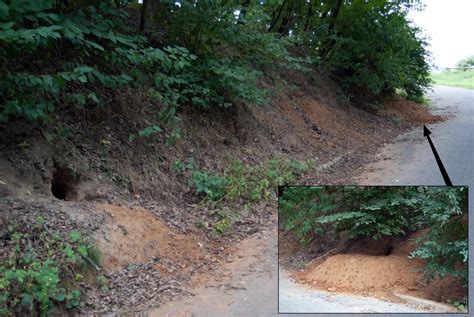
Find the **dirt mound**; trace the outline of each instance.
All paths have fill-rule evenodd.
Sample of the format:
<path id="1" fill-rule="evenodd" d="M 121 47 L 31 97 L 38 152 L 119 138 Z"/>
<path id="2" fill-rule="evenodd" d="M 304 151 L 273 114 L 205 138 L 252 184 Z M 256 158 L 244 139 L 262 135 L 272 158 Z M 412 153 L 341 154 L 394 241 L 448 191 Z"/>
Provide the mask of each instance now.
<path id="1" fill-rule="evenodd" d="M 397 292 L 412 295 L 437 301 L 444 301 L 456 299 L 462 299 L 465 293 L 460 280 L 453 278 L 435 279 L 427 282 L 420 270 L 424 265 L 424 260 L 411 260 L 406 258 L 415 247 L 414 240 L 410 239 L 397 243 L 389 255 L 375 255 L 356 253 L 331 255 L 322 262 L 316 261 L 308 265 L 306 271 L 295 273 L 295 277 L 302 282 L 316 288 L 339 292 L 344 292 L 383 297 L 389 297 L 393 292 Z M 417 237 L 421 234 L 417 232 L 411 237 Z"/>
<path id="2" fill-rule="evenodd" d="M 184 269 L 191 263 L 198 261 L 202 256 L 202 251 L 197 242 L 193 238 L 174 232 L 147 210 L 140 207 L 125 208 L 109 204 L 98 204 L 96 212 L 104 213 L 109 216 L 101 231 L 96 236 L 96 244 L 102 255 L 102 263 L 105 268 L 109 270 L 116 270 L 127 264 L 144 263 L 152 258 L 167 259 L 172 259 L 180 265 Z"/>
<path id="3" fill-rule="evenodd" d="M 400 98 L 392 98 L 384 102 L 383 107 L 378 114 L 387 115 L 393 118 L 399 118 L 411 123 L 432 123 L 442 121 L 444 118 L 441 116 L 431 114 L 426 107 L 421 106 L 414 102 Z"/>
<path id="4" fill-rule="evenodd" d="M 345 291 L 362 293 L 376 290 L 380 290 L 398 287 L 422 287 L 419 283 L 420 274 L 411 271 L 418 266 L 412 261 L 407 260 L 404 256 L 395 255 L 391 256 L 378 256 L 359 254 L 340 254 L 327 258 L 323 263 L 312 270 L 305 272 L 300 277 L 314 284 L 322 285 L 326 288 L 336 291 Z"/>

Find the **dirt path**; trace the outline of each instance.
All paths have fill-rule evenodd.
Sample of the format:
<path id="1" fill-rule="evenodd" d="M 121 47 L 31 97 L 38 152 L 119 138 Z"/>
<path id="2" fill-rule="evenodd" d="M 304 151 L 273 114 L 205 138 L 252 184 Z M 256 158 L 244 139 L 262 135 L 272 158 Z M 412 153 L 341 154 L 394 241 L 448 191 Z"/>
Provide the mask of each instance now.
<path id="1" fill-rule="evenodd" d="M 178 316 L 183 317 L 196 316 L 275 316 L 277 312 L 277 246 L 276 216 L 269 226 L 270 230 L 264 230 L 239 243 L 236 251 L 233 256 L 224 263 L 214 272 L 213 276 L 204 277 L 200 281 L 196 282 L 199 286 L 192 290 L 193 295 L 165 305 L 149 312 L 149 316 Z"/>
<path id="2" fill-rule="evenodd" d="M 194 294 L 148 312 L 148 316 L 175 316 L 179 317 L 218 316 L 276 316 L 279 308 L 282 313 L 291 312 L 345 312 L 353 313 L 390 312 L 428 312 L 421 309 L 406 305 L 372 298 L 326 292 L 307 288 L 293 281 L 285 271 L 280 271 L 280 281 L 278 281 L 277 252 L 277 229 L 271 229 L 257 234 L 241 242 L 232 258 L 220 266 L 215 272 L 214 276 L 210 276 L 198 282 L 199 286 L 190 291 Z M 279 282 L 280 297 L 276 296 Z"/>

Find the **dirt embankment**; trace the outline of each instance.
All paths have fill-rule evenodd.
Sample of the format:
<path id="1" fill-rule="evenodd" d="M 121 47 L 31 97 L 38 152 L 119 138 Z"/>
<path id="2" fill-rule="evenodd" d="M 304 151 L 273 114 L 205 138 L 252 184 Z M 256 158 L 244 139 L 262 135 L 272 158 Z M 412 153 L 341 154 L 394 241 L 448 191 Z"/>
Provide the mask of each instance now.
<path id="1" fill-rule="evenodd" d="M 386 108 L 377 115 L 337 101 L 336 87 L 327 80 L 316 76 L 312 79 L 288 74 L 289 81 L 298 88 L 281 90 L 267 106 L 246 106 L 238 104 L 228 109 L 199 110 L 189 107 L 179 112 L 181 137 L 171 144 L 166 142 L 170 129 L 156 136 L 129 142 L 129 135 L 149 125 L 156 112 L 156 105 L 139 103 L 141 99 L 125 90 L 115 93 L 115 109 L 86 109 L 58 114 L 53 119 L 51 127 L 71 129 L 72 134 L 59 136 L 52 141 L 46 141 L 44 127 L 20 120 L 9 126 L 0 126 L 0 204 L 2 215 L 12 220 L 20 220 L 26 224 L 39 215 L 45 218 L 52 229 L 79 230 L 94 240 L 103 254 L 103 262 L 112 292 L 105 294 L 84 284 L 89 297 L 87 309 L 94 311 L 100 306 L 110 310 L 120 306 L 135 310 L 158 304 L 185 291 L 185 285 L 196 272 L 208 269 L 225 256 L 230 241 L 257 231 L 276 209 L 273 203 L 262 203 L 250 211 L 235 207 L 243 216 L 226 236 L 217 236 L 209 225 L 217 211 L 196 204 L 200 199 L 187 188 L 185 179 L 171 169 L 173 161 L 193 157 L 202 169 L 214 172 L 224 169 L 232 158 L 248 163 L 257 163 L 276 157 L 301 160 L 314 159 L 318 167 L 338 157 L 343 157 L 336 168 L 312 172 L 304 182 L 311 183 L 327 183 L 344 182 L 348 173 L 357 169 L 366 155 L 416 123 L 439 119 L 430 115 L 425 108 L 399 99 L 395 103 L 386 101 Z M 273 86 L 270 81 L 261 85 Z"/>
<path id="2" fill-rule="evenodd" d="M 317 258 L 308 264 L 305 269 L 300 272 L 295 273 L 295 277 L 301 282 L 318 289 L 324 289 L 329 291 L 353 293 L 362 295 L 375 296 L 387 299 L 393 298 L 394 292 L 415 296 L 441 302 L 460 300 L 466 294 L 461 280 L 449 277 L 427 281 L 421 271 L 425 261 L 417 259 L 408 259 L 409 254 L 417 247 L 413 239 L 417 237 L 423 232 L 416 232 L 407 239 L 395 242 L 390 248 L 388 254 L 380 254 L 382 242 L 366 245 L 362 248 L 353 248 L 352 252 L 325 256 L 324 259 Z"/>

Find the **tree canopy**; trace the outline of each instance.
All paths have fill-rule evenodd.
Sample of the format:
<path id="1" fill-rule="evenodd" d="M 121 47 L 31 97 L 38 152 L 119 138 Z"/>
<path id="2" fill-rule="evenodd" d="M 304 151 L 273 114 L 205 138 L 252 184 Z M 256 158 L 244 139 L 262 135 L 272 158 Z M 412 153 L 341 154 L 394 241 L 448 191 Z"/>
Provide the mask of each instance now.
<path id="1" fill-rule="evenodd" d="M 251 104 L 262 104 L 268 100 L 268 91 L 257 85 L 257 80 L 263 76 L 277 76 L 279 71 L 290 69 L 296 71 L 317 71 L 331 77 L 339 83 L 343 93 L 350 98 L 379 96 L 399 90 L 411 99 L 419 99 L 428 84 L 428 68 L 426 44 L 419 30 L 407 20 L 407 11 L 421 7 L 418 1 L 345 1 L 341 0 L 321 1 L 278 0 L 258 1 L 245 0 L 193 1 L 146 0 L 141 3 L 133 1 L 103 0 L 99 1 L 77 0 L 66 1 L 40 0 L 1 0 L 0 5 L 1 75 L 0 100 L 0 120 L 4 122 L 21 117 L 48 123 L 63 111 L 81 111 L 98 106 L 113 107 L 113 94 L 119 90 L 136 91 L 145 96 L 144 102 L 156 104 L 158 115 L 152 127 L 141 134 L 160 132 L 162 124 L 171 124 L 179 106 L 191 106 L 207 108 L 216 106 L 227 107 L 239 101 Z"/>

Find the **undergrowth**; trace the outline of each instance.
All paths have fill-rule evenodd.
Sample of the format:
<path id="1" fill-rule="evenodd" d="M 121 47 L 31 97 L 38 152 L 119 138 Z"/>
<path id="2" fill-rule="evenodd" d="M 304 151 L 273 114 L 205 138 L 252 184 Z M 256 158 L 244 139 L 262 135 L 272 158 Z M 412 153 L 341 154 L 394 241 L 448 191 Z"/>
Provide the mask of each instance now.
<path id="1" fill-rule="evenodd" d="M 140 102 L 131 106 L 127 111 L 143 115 L 141 109 L 145 104 L 156 114 L 147 118 L 146 124 L 130 134 L 130 141 L 163 132 L 172 139 L 180 135 L 173 130 L 177 127 L 179 107 L 188 106 L 203 108 L 229 107 L 239 102 L 251 105 L 267 103 L 272 91 L 259 85 L 260 78 L 289 69 L 306 74 L 315 70 L 335 78 L 349 101 L 356 95 L 363 97 L 390 93 L 397 89 L 404 91 L 408 98 L 417 100 L 429 85 L 426 44 L 418 29 L 410 25 L 406 17 L 408 11 L 418 6 L 418 1 L 378 1 L 367 3 L 363 1 L 266 1 L 262 2 L 218 1 L 158 1 L 151 4 L 112 0 L 86 1 L 21 0 L 11 1 L 0 0 L 0 39 L 3 43 L 0 49 L 0 123 L 8 126 L 23 118 L 37 122 L 49 140 L 53 137 L 52 127 L 62 122 L 67 113 L 90 111 L 97 108 L 115 110 L 117 92 L 127 90 L 131 95 L 140 96 Z"/>
<path id="2" fill-rule="evenodd" d="M 189 158 L 185 161 L 175 161 L 172 166 L 173 170 L 188 177 L 187 184 L 198 195 L 202 197 L 201 203 L 205 203 L 219 207 L 216 215 L 218 220 L 213 225 L 214 230 L 219 233 L 224 233 L 229 229 L 231 220 L 239 218 L 239 215 L 230 208 L 236 205 L 246 205 L 264 200 L 272 199 L 276 199 L 276 195 L 275 190 L 280 186 L 291 183 L 314 167 L 315 162 L 311 160 L 300 162 L 293 160 L 272 159 L 262 163 L 253 165 L 245 163 L 239 160 L 233 160 L 229 166 L 223 172 L 211 174 L 198 168 L 196 163 L 193 158 Z"/>
<path id="3" fill-rule="evenodd" d="M 205 171 L 198 169 L 193 159 L 188 159 L 185 163 L 178 161 L 174 162 L 173 169 L 182 173 L 186 171 L 189 176 L 187 184 L 190 188 L 194 189 L 196 193 L 203 195 L 205 200 L 216 202 L 235 203 L 256 202 L 263 199 L 268 199 L 275 194 L 275 189 L 279 186 L 290 183 L 307 172 L 314 167 L 314 161 L 310 160 L 303 162 L 299 162 L 295 160 L 290 160 L 286 161 L 278 159 L 274 159 L 255 165 L 246 164 L 239 160 L 233 160 L 230 165 L 222 173 L 210 174 Z"/>
<path id="4" fill-rule="evenodd" d="M 79 284 L 83 281 L 85 272 L 98 264 L 99 252 L 77 231 L 70 231 L 67 237 L 50 230 L 42 217 L 37 217 L 35 222 L 29 229 L 14 223 L 8 223 L 3 239 L 4 248 L 8 251 L 0 264 L 0 315 L 8 316 L 19 315 L 48 315 L 54 307 L 59 305 L 69 308 L 79 307 L 83 305 L 81 288 Z"/>

